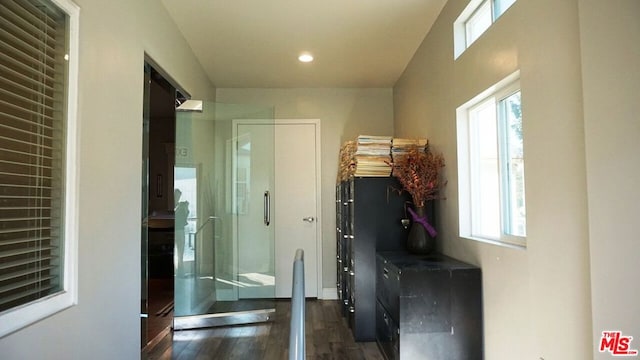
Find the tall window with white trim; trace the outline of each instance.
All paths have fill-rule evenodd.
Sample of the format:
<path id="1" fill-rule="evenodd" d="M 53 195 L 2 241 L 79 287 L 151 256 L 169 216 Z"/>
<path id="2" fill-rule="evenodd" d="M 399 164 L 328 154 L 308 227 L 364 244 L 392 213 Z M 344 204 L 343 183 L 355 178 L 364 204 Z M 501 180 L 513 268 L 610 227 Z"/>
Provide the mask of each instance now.
<path id="1" fill-rule="evenodd" d="M 460 223 L 460 236 L 469 238 L 521 246 L 525 246 L 526 230 L 526 214 L 521 94 L 518 82 L 511 77 L 491 89 L 486 91 L 459 108 L 457 114 Z"/>
<path id="2" fill-rule="evenodd" d="M 0 4 L 0 21 L 3 25 L 0 34 L 0 142 L 0 336 L 4 335 L 72 304 L 75 300 L 75 287 L 73 283 L 72 265 L 75 242 L 75 209 L 72 205 L 75 197 L 75 173 L 71 170 L 75 164 L 75 82 L 77 67 L 77 39 L 78 7 L 67 0 L 3 0 Z"/>

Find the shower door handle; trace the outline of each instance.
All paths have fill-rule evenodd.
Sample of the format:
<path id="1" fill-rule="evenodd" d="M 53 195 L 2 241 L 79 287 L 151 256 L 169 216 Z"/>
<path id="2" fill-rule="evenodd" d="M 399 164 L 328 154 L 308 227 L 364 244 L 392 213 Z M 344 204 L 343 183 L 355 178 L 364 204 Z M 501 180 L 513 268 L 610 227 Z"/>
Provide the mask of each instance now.
<path id="1" fill-rule="evenodd" d="M 268 190 L 264 192 L 264 222 L 265 226 L 269 226 L 270 224 L 270 193 Z"/>

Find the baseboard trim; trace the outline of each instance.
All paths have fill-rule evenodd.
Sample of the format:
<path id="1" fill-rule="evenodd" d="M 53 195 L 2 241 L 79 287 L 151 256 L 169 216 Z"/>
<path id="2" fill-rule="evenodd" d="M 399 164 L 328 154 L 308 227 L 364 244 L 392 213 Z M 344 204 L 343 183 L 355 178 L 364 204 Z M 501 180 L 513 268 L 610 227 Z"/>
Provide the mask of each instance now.
<path id="1" fill-rule="evenodd" d="M 323 288 L 322 291 L 322 299 L 325 300 L 336 300 L 338 299 L 337 294 L 337 288 Z"/>

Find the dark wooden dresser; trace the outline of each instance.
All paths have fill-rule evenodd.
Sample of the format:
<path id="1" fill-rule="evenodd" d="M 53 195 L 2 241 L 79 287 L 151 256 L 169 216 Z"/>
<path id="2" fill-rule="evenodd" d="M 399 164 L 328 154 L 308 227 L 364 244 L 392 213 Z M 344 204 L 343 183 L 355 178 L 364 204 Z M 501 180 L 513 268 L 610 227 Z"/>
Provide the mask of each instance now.
<path id="1" fill-rule="evenodd" d="M 402 251 L 377 252 L 376 267 L 376 339 L 382 351 L 388 359 L 468 360 L 483 359 L 483 332 L 481 271 L 478 267 L 438 254 L 423 256 L 412 255 Z"/>

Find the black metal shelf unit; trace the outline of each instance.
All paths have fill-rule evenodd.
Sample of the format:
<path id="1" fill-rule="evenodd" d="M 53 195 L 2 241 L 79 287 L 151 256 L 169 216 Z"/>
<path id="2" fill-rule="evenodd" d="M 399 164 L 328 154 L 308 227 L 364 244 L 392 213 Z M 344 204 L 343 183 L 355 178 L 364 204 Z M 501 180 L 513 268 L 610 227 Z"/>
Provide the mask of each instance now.
<path id="1" fill-rule="evenodd" d="M 336 188 L 337 260 L 337 282 L 338 294 L 343 304 L 343 314 L 347 319 L 356 341 L 375 341 L 376 317 L 375 283 L 376 251 L 397 250 L 404 249 L 408 232 L 401 223 L 402 218 L 407 218 L 405 207 L 410 198 L 406 193 L 398 193 L 401 186 L 394 177 L 357 177 L 341 182 Z"/>

